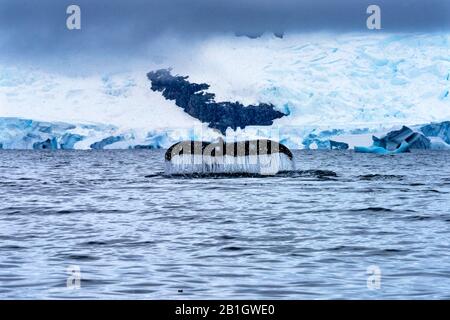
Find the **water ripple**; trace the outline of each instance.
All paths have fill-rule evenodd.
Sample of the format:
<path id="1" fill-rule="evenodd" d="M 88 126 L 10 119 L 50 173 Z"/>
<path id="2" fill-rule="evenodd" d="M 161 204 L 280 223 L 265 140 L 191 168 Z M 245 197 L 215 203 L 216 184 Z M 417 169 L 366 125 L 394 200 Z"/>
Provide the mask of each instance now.
<path id="1" fill-rule="evenodd" d="M 163 150 L 106 151 L 38 152 L 16 151 L 0 152 L 0 298 L 63 298 L 74 299 L 93 298 L 184 299 L 211 298 L 288 299 L 311 298 L 448 298 L 450 261 L 448 235 L 450 231 L 449 152 L 415 152 L 397 157 L 375 157 L 347 152 L 294 151 L 298 171 L 281 173 L 273 177 L 249 175 L 199 175 L 168 177 L 163 174 Z M 382 289 L 375 291 L 367 289 L 367 267 L 377 265 L 382 271 Z M 68 267 L 79 266 L 81 273 L 81 288 L 75 291 L 67 288 Z"/>

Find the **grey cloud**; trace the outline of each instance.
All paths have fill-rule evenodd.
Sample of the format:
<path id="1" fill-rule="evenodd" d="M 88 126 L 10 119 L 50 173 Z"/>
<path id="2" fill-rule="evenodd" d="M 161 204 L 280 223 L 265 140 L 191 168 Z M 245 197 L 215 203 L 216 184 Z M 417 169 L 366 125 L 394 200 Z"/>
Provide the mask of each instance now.
<path id="1" fill-rule="evenodd" d="M 232 32 L 250 34 L 265 32 L 306 32 L 319 30 L 343 32 L 352 31 L 365 31 L 366 9 L 369 4 L 378 4 L 382 10 L 383 30 L 388 32 L 405 31 L 412 32 L 450 30 L 450 1 L 440 0 L 278 0 L 135 0 L 52 0 L 0 0 L 0 58 L 42 57 L 63 59 L 75 55 L 127 55 L 145 50 L 151 42 L 164 33 L 169 32 L 185 39 L 199 39 L 216 34 Z M 82 31 L 68 31 L 65 25 L 66 9 L 69 4 L 78 4 L 82 11 Z"/>

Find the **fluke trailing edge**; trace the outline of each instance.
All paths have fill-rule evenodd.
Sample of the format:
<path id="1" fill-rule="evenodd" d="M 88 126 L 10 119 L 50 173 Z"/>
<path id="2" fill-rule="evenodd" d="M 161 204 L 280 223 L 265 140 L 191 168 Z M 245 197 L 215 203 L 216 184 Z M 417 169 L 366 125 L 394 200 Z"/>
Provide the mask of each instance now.
<path id="1" fill-rule="evenodd" d="M 217 142 L 193 141 L 183 141 L 173 145 L 167 151 L 165 155 L 165 162 L 166 164 L 165 173 L 170 175 L 177 174 L 194 174 L 198 173 L 202 174 L 215 173 L 225 174 L 246 173 L 266 175 L 273 175 L 279 172 L 294 170 L 294 161 L 292 153 L 286 146 L 274 141 L 263 139 L 225 143 L 222 139 Z"/>

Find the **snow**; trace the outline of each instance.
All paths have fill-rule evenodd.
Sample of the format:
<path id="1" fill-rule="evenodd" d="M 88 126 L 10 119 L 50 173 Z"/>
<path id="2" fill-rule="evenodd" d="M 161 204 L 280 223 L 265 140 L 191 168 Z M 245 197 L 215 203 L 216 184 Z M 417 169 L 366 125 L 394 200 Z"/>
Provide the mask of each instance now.
<path id="1" fill-rule="evenodd" d="M 214 140 L 221 135 L 188 115 L 172 101 L 165 100 L 160 93 L 151 91 L 145 73 L 159 68 L 172 67 L 174 73 L 190 76 L 189 82 L 209 83 L 217 101 L 238 101 L 244 104 L 270 103 L 289 115 L 277 120 L 269 127 L 247 127 L 243 130 L 228 130 L 226 140 L 267 138 L 279 141 L 291 148 L 306 148 L 305 140 L 312 134 L 319 136 L 319 141 L 311 141 L 311 148 L 328 139 L 349 143 L 351 149 L 355 145 L 370 145 L 372 134 L 386 133 L 393 128 L 450 120 L 450 33 L 404 34 L 375 33 L 353 34 L 337 34 L 311 33 L 307 34 L 286 34 L 283 39 L 268 35 L 253 39 L 229 35 L 206 39 L 188 50 L 170 50 L 162 63 L 142 65 L 124 62 L 124 71 L 120 73 L 96 70 L 84 75 L 52 71 L 37 67 L 0 65 L 0 143 L 5 148 L 33 148 L 33 144 L 56 138 L 59 149 L 63 144 L 66 148 L 89 149 L 92 144 L 113 137 L 124 137 L 104 148 L 127 148 L 142 144 L 165 148 L 176 142 L 187 139 Z M 332 129 L 342 130 L 334 135 L 321 134 Z"/>
<path id="2" fill-rule="evenodd" d="M 403 34 L 368 33 L 339 35 L 325 34 L 287 35 L 283 39 L 267 36 L 254 40 L 246 39 L 218 39 L 205 43 L 199 55 L 191 62 L 173 70 L 183 74 L 189 74 L 192 80 L 211 83 L 211 91 L 217 93 L 217 100 L 238 100 L 244 103 L 271 102 L 282 110 L 285 105 L 292 112 L 290 116 L 275 121 L 277 125 L 326 125 L 330 127 L 349 126 L 406 125 L 447 120 L 450 115 L 450 99 L 441 97 L 449 89 L 450 53 L 450 34 Z"/>
<path id="3" fill-rule="evenodd" d="M 431 148 L 435 150 L 450 150 L 450 145 L 448 144 L 439 137 L 429 137 L 429 138 L 431 142 Z"/>

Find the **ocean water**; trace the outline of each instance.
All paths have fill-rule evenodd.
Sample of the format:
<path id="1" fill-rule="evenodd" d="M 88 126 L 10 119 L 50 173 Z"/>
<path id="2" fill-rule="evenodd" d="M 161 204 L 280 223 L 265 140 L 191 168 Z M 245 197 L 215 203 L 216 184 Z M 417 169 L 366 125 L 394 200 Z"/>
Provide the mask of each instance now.
<path id="1" fill-rule="evenodd" d="M 294 151 L 298 171 L 273 177 L 167 177 L 162 175 L 164 150 L 116 151 L 0 151 L 0 298 L 9 299 L 55 298 L 170 299 L 230 298 L 265 299 L 347 299 L 450 298 L 450 152 L 416 152 L 391 156 L 356 154 L 351 151 Z"/>

